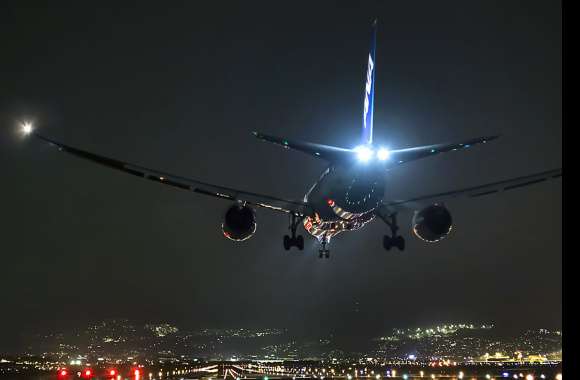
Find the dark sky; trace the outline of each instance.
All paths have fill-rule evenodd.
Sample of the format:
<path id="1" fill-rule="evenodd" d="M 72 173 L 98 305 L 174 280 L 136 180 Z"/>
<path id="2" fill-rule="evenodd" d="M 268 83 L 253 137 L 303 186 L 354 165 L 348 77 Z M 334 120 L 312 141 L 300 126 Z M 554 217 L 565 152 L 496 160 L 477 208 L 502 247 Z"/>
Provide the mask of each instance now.
<path id="1" fill-rule="evenodd" d="M 430 246 L 409 235 L 410 214 L 399 217 L 407 242 L 407 252 L 383 251 L 381 240 L 386 228 L 379 220 L 358 233 L 345 233 L 332 240 L 330 260 L 318 260 L 315 241 L 307 237 L 305 253 L 283 251 L 281 238 L 287 231 L 287 217 L 259 209 L 257 235 L 238 245 L 221 237 L 220 225 L 227 203 L 148 182 L 64 155 L 34 141 L 23 141 L 15 131 L 20 118 L 32 118 L 44 135 L 106 155 L 214 183 L 291 198 L 301 198 L 324 167 L 324 162 L 254 140 L 251 130 L 351 148 L 359 135 L 370 21 L 379 17 L 376 69 L 375 140 L 396 148 L 442 142 L 498 133 L 504 136 L 492 144 L 402 166 L 386 176 L 389 197 L 401 198 L 503 179 L 561 166 L 562 132 L 561 91 L 561 3 L 546 1 L 287 2 L 283 3 L 195 2 L 99 4 L 99 8 L 61 2 L 38 6 L 24 1 L 5 6 L 0 14 L 0 162 L 2 174 L 0 350 L 14 344 L 21 331 L 79 325 L 100 318 L 126 317 L 141 321 L 171 321 L 183 327 L 286 327 L 302 333 L 376 334 L 391 328 L 442 321 L 491 321 L 507 328 L 561 326 L 562 204 L 560 180 L 485 198 L 448 202 L 456 224 L 449 239 Z"/>

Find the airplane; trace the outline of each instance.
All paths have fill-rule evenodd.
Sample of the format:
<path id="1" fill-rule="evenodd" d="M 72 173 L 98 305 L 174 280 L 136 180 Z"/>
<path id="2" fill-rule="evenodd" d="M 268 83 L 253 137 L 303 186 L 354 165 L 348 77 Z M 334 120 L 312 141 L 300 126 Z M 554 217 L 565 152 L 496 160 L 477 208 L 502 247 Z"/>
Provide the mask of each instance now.
<path id="1" fill-rule="evenodd" d="M 342 232 L 359 230 L 376 218 L 382 219 L 391 231 L 383 237 L 383 246 L 387 251 L 394 247 L 405 250 L 405 239 L 398 234 L 399 226 L 397 220 L 398 213 L 416 206 L 411 222 L 413 234 L 425 242 L 435 243 L 448 236 L 452 228 L 452 216 L 443 201 L 459 196 L 479 197 L 526 186 L 561 177 L 562 172 L 560 168 L 467 188 L 458 189 L 396 201 L 385 199 L 385 178 L 389 170 L 413 161 L 449 152 L 467 149 L 497 139 L 498 135 L 471 138 L 463 141 L 398 149 L 389 149 L 373 144 L 374 91 L 376 64 L 375 60 L 377 25 L 376 19 L 372 24 L 370 51 L 368 56 L 363 101 L 362 131 L 360 143 L 354 149 L 301 141 L 295 141 L 253 131 L 254 136 L 258 139 L 326 161 L 327 167 L 301 200 L 290 200 L 268 195 L 216 185 L 176 175 L 103 156 L 67 145 L 37 133 L 30 122 L 22 123 L 23 132 L 55 147 L 60 151 L 118 170 L 176 188 L 222 199 L 231 203 L 225 214 L 222 226 L 223 236 L 234 241 L 244 241 L 253 236 L 257 227 L 255 209 L 262 208 L 289 215 L 289 226 L 290 234 L 283 237 L 284 250 L 294 247 L 304 250 L 304 237 L 296 234 L 299 224 L 320 243 L 319 258 L 329 258 L 328 244 L 333 237 Z"/>

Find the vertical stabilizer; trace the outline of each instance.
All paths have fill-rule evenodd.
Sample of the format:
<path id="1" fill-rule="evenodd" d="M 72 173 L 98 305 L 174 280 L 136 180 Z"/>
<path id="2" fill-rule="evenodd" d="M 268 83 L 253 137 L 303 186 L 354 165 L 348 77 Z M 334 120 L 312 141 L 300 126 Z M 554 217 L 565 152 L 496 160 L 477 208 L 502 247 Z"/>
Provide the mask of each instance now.
<path id="1" fill-rule="evenodd" d="M 375 58 L 376 42 L 377 20 L 375 19 L 372 24 L 370 51 L 368 57 L 368 62 L 364 97 L 363 122 L 362 135 L 362 144 L 371 144 L 373 136 L 374 91 L 375 75 Z"/>

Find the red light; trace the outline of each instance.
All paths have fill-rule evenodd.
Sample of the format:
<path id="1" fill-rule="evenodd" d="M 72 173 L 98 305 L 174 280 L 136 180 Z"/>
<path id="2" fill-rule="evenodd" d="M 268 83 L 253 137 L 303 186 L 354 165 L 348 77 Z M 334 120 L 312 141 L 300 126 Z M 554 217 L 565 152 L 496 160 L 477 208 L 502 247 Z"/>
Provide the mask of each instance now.
<path id="1" fill-rule="evenodd" d="M 88 377 L 90 377 L 92 373 L 91 370 L 86 370 L 85 372 L 85 376 Z"/>
<path id="2" fill-rule="evenodd" d="M 138 369 L 137 368 L 134 372 L 135 376 L 139 376 L 139 372 L 140 373 Z"/>
<path id="3" fill-rule="evenodd" d="M 327 203 L 330 207 L 334 207 L 335 203 L 332 199 L 328 199 L 327 202 Z"/>
<path id="4" fill-rule="evenodd" d="M 65 370 L 61 370 L 60 373 L 60 375 L 64 377 L 65 376 L 67 375 L 67 371 Z"/>
<path id="5" fill-rule="evenodd" d="M 114 370 L 110 370 L 110 376 L 115 376 L 116 375 L 116 371 Z"/>

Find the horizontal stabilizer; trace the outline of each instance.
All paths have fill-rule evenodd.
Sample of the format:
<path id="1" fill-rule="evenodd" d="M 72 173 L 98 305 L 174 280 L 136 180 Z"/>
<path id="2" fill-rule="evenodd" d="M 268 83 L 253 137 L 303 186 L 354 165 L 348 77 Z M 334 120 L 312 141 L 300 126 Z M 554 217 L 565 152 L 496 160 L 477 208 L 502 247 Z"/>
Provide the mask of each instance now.
<path id="1" fill-rule="evenodd" d="M 484 144 L 499 137 L 500 136 L 488 136 L 484 137 L 479 137 L 452 143 L 448 143 L 390 150 L 388 152 L 388 158 L 379 159 L 376 153 L 369 150 L 369 164 L 374 159 L 378 159 L 385 168 L 393 167 L 408 162 L 436 155 L 442 153 L 466 149 L 479 144 Z M 351 163 L 356 162 L 360 152 L 356 148 L 350 149 L 308 142 L 295 141 L 273 136 L 266 135 L 258 132 L 252 132 L 258 139 L 279 145 L 286 149 L 290 149 L 302 152 L 318 158 L 321 158 L 333 163 Z"/>
<path id="2" fill-rule="evenodd" d="M 266 135 L 258 132 L 252 132 L 258 139 L 279 145 L 286 149 L 296 150 L 307 154 L 333 162 L 343 161 L 346 157 L 352 157 L 353 151 L 349 149 L 331 146 L 309 142 L 295 141 L 273 136 Z"/>

